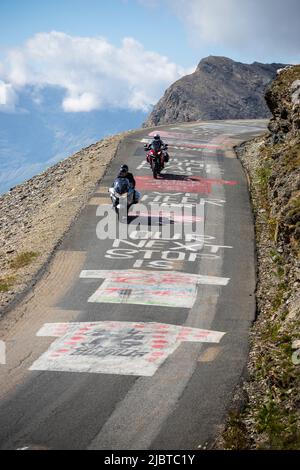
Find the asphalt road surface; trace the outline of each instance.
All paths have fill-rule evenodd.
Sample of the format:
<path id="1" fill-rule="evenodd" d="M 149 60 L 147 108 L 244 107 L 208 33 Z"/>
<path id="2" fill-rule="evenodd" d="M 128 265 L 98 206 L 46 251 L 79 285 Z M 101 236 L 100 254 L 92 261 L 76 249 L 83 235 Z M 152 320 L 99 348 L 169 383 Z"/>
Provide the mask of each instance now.
<path id="1" fill-rule="evenodd" d="M 158 131 L 169 147 L 170 161 L 156 181 L 145 159 L 143 143 L 149 140 L 155 129 L 138 131 L 125 139 L 95 193 L 62 243 L 46 272 L 26 298 L 9 315 L 6 339 L 7 363 L 0 366 L 0 449 L 195 449 L 212 443 L 224 422 L 234 389 L 241 379 L 247 361 L 249 328 L 255 317 L 255 259 L 254 230 L 246 176 L 232 149 L 234 145 L 265 131 L 266 121 L 211 121 L 159 127 Z M 120 224 L 110 209 L 108 190 L 122 163 L 127 163 L 136 177 L 141 203 L 132 207 L 128 219 Z"/>

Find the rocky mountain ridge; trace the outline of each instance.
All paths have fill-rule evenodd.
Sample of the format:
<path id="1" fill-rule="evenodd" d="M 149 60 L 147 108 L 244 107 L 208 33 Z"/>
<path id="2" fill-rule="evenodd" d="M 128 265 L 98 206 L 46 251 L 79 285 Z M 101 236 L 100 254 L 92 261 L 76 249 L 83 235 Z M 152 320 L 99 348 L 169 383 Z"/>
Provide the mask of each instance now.
<path id="1" fill-rule="evenodd" d="M 170 123 L 200 120 L 235 119 L 246 119 L 267 118 L 271 116 L 265 101 L 264 94 L 267 86 L 275 77 L 278 69 L 286 66 L 282 64 L 264 64 L 256 62 L 252 64 L 243 64 L 224 57 L 210 56 L 201 60 L 195 72 L 180 79 L 170 86 L 156 105 L 143 126 L 148 127 Z"/>

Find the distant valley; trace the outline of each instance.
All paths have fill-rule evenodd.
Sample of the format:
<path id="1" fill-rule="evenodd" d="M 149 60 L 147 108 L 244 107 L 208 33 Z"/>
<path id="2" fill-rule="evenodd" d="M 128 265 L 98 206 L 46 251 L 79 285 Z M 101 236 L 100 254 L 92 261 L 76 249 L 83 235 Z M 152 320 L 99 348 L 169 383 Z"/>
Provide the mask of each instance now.
<path id="1" fill-rule="evenodd" d="M 61 104 L 64 91 L 58 88 L 51 87 L 38 91 L 28 87 L 19 94 L 18 113 L 0 113 L 0 195 L 14 186 L 28 179 L 84 147 L 93 143 L 108 135 L 113 135 L 121 131 L 140 127 L 146 117 L 146 113 L 127 110 L 112 110 L 94 111 L 86 113 L 67 113 L 62 110 Z"/>

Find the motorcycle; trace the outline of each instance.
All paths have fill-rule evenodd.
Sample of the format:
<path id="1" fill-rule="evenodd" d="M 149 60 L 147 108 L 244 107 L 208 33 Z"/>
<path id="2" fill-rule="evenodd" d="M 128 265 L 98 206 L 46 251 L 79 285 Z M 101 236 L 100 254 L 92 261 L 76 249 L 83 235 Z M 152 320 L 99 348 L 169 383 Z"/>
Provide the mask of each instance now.
<path id="1" fill-rule="evenodd" d="M 130 207 L 134 204 L 138 203 L 140 197 L 140 193 L 132 188 L 127 178 L 117 178 L 114 182 L 112 187 L 109 190 L 110 195 L 113 207 L 118 217 L 123 216 L 127 217 Z"/>
<path id="2" fill-rule="evenodd" d="M 148 152 L 146 159 L 149 164 L 150 164 L 154 178 L 157 179 L 157 176 L 159 176 L 164 167 L 164 162 L 168 162 L 169 161 L 169 157 L 167 152 L 168 146 L 169 145 L 165 144 L 164 147 L 158 146 L 155 148 L 154 144 L 153 144 L 151 149 L 149 149 L 149 145 L 145 144 L 144 146 L 144 150 Z"/>

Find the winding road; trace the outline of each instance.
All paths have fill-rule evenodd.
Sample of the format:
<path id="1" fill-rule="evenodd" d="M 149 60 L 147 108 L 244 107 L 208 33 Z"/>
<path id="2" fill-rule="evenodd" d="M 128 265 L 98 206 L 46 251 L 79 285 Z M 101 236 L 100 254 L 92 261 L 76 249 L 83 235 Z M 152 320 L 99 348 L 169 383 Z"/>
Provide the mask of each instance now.
<path id="1" fill-rule="evenodd" d="M 0 365 L 0 449 L 195 449 L 212 443 L 222 426 L 236 386 L 241 379 L 247 361 L 249 329 L 255 317 L 255 251 L 253 222 L 246 177 L 232 149 L 235 145 L 265 131 L 266 121 L 210 121 L 171 125 L 136 131 L 123 140 L 101 183 L 63 241 L 46 271 L 30 293 L 8 316 L 6 329 L 7 365 Z M 127 223 L 116 224 L 116 217 L 111 213 L 108 189 L 122 163 L 127 163 L 136 177 L 138 190 L 142 193 L 140 204 L 131 208 Z M 170 160 L 159 179 L 154 180 L 146 162 L 143 146 L 156 131 L 169 146 Z"/>

